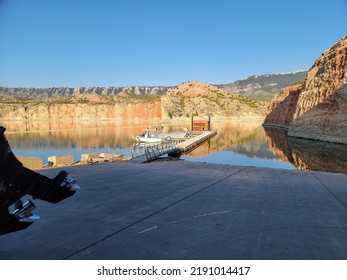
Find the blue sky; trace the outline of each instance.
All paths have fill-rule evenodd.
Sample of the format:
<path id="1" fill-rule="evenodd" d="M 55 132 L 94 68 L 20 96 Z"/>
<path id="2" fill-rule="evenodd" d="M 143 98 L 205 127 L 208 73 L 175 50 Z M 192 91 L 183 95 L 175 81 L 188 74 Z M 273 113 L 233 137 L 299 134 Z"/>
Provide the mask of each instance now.
<path id="1" fill-rule="evenodd" d="M 308 69 L 322 52 L 330 47 L 347 33 L 347 0 L 311 1 L 289 1 L 175 0 L 93 0 L 0 0 L 0 86 L 12 87 L 95 86 L 158 85 L 176 85 L 189 80 L 215 84 L 220 83 L 227 83 L 253 75 L 293 71 L 299 69 Z"/>

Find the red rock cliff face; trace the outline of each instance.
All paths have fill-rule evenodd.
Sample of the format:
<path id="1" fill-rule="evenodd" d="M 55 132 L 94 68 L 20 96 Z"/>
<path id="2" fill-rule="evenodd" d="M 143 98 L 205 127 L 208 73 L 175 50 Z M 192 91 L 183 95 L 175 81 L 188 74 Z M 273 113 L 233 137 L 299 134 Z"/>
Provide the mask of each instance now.
<path id="1" fill-rule="evenodd" d="M 25 106 L 21 104 L 14 104 L 10 105 L 6 104 L 0 104 L 0 119 L 23 120 L 67 120 L 71 119 L 76 120 L 100 120 L 129 121 L 150 121 L 157 122 L 161 120 L 161 104 L 159 100 L 155 102 L 150 102 L 126 104 L 125 103 L 109 104 L 85 104 L 81 103 L 75 104 L 45 104 L 41 103 Z"/>
<path id="2" fill-rule="evenodd" d="M 290 87 L 289 87 L 282 90 L 281 93 L 274 97 L 268 107 L 267 115 L 265 119 L 265 123 L 273 125 L 282 127 L 289 128 L 290 123 L 293 121 L 293 117 L 296 109 L 296 105 L 298 101 L 299 95 L 304 85 L 295 85 Z"/>
<path id="3" fill-rule="evenodd" d="M 302 86 L 296 86 L 285 89 L 282 93 L 275 97 L 270 105 L 265 124 L 285 126 L 289 127 L 288 134 L 290 136 L 341 143 L 347 144 L 347 35 L 331 48 L 323 53 L 315 62 L 307 74 L 305 82 Z"/>

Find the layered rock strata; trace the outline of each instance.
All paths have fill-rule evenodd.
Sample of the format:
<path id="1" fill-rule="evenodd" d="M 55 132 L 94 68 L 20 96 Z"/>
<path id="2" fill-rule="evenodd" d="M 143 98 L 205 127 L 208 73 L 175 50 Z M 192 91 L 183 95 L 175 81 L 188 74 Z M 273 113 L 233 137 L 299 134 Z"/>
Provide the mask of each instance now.
<path id="1" fill-rule="evenodd" d="M 84 120 L 100 120 L 100 119 L 120 121 L 125 121 L 178 122 L 190 120 L 191 116 L 202 117 L 210 116 L 217 120 L 264 120 L 266 107 L 268 102 L 252 99 L 227 92 L 210 85 L 194 82 L 188 82 L 182 84 L 176 88 L 170 90 L 162 96 L 154 95 L 138 95 L 122 93 L 116 95 L 92 93 L 85 93 L 72 96 L 57 96 L 46 99 L 36 100 L 23 100 L 7 97 L 0 101 L 0 119 L 17 120 L 36 120 L 40 119 L 57 120 L 65 119 Z"/>
<path id="2" fill-rule="evenodd" d="M 271 101 L 268 107 L 268 113 L 265 119 L 265 123 L 270 124 L 268 125 L 283 127 L 288 129 L 293 119 L 295 113 L 296 107 L 298 101 L 299 95 L 304 85 L 294 85 L 283 90 Z"/>
<path id="3" fill-rule="evenodd" d="M 160 95 L 164 94 L 166 91 L 174 87 L 166 86 L 130 86 L 120 87 L 108 86 L 106 87 L 77 87 L 73 88 L 65 87 L 38 88 L 14 88 L 0 87 L 0 94 L 16 97 L 31 99 L 47 98 L 54 96 L 73 96 L 81 94 L 87 92 L 91 93 L 104 94 L 113 94 L 126 93 L 140 95 L 152 95 L 150 94 Z"/>
<path id="4" fill-rule="evenodd" d="M 104 104 L 72 103 L 68 104 L 50 103 L 32 103 L 24 105 L 22 104 L 0 104 L 0 119 L 17 120 L 95 120 L 105 120 L 122 121 L 126 120 L 139 121 L 146 120 L 156 122 L 161 121 L 161 105 L 160 101 L 148 101 L 150 102 L 134 103 L 123 103 Z"/>
<path id="5" fill-rule="evenodd" d="M 164 120 L 169 121 L 177 121 L 186 119 L 192 116 L 201 117 L 211 116 L 215 120 L 264 120 L 266 109 L 268 102 L 252 99 L 242 96 L 230 93 L 211 85 L 202 83 L 192 82 L 186 82 L 173 89 L 169 90 L 161 99 L 163 109 L 162 114 Z"/>
<path id="6" fill-rule="evenodd" d="M 295 85 L 284 90 L 273 99 L 268 109 L 268 113 L 264 125 L 276 125 L 288 128 L 288 136 L 312 139 L 347 144 L 347 35 L 331 48 L 323 53 L 315 62 L 307 74 L 305 81 L 303 85 Z"/>

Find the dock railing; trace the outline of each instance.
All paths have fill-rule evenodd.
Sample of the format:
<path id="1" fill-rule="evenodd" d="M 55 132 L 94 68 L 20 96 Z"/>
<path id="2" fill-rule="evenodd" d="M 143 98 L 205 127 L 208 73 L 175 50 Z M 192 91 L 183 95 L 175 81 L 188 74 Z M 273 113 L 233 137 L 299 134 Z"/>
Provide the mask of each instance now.
<path id="1" fill-rule="evenodd" d="M 166 140 L 159 143 L 143 144 L 138 145 L 131 148 L 131 151 L 132 159 L 141 158 L 145 157 L 146 161 L 149 161 L 157 158 L 166 154 L 172 153 L 178 150 L 178 149 L 174 141 L 170 139 L 171 140 Z"/>
<path id="2" fill-rule="evenodd" d="M 183 141 L 182 139 L 178 140 L 170 139 L 165 140 L 158 143 L 154 143 L 142 144 L 132 147 L 131 150 L 132 159 L 139 159 L 143 162 L 153 160 L 167 154 L 167 155 L 176 157 L 181 155 L 181 154 L 189 152 L 216 135 L 216 131 L 205 131 L 201 133 L 201 134 Z"/>

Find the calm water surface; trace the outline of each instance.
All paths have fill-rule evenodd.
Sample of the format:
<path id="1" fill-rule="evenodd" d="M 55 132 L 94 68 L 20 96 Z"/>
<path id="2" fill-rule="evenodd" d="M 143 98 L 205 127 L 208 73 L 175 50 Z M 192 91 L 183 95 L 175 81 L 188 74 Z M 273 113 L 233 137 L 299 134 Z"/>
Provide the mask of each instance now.
<path id="1" fill-rule="evenodd" d="M 181 156 L 186 160 L 211 163 L 276 168 L 307 170 L 316 170 L 334 172 L 347 173 L 347 146 L 292 138 L 288 138 L 285 131 L 271 128 L 263 128 L 261 123 L 237 122 L 220 123 L 214 122 L 213 128 L 218 134 L 208 142 L 202 145 L 187 155 Z M 12 149 L 16 155 L 39 157 L 46 163 L 49 156 L 56 155 L 72 154 L 77 162 L 83 153 L 110 153 L 123 154 L 127 157 L 131 156 L 130 149 L 133 144 L 132 136 L 141 134 L 147 123 L 139 124 L 90 123 L 48 122 L 0 122 L 7 129 L 5 134 L 10 144 Z M 181 131 L 181 126 L 165 126 L 164 132 Z M 190 127 L 187 123 L 184 127 Z"/>

